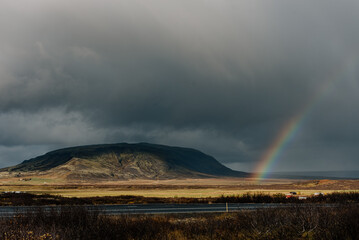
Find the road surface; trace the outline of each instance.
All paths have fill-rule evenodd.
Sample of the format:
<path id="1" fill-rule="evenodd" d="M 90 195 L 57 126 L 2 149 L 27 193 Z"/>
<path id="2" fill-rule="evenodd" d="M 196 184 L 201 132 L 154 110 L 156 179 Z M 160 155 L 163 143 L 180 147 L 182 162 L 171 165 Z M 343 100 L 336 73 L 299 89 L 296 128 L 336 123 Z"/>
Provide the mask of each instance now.
<path id="1" fill-rule="evenodd" d="M 179 213 L 193 213 L 216 212 L 226 212 L 227 210 L 226 204 L 221 203 L 217 204 L 145 204 L 111 205 L 91 205 L 81 206 L 90 211 L 97 211 L 102 214 L 109 215 L 132 214 L 136 214 Z M 0 217 L 10 217 L 15 215 L 22 214 L 40 209 L 45 212 L 50 211 L 55 209 L 59 210 L 68 208 L 68 206 L 21 206 L 17 207 L 9 206 L 0 206 Z M 279 207 L 288 206 L 290 205 L 278 204 L 274 204 L 232 203 L 228 203 L 228 211 L 249 210 L 259 209 L 264 208 L 272 208 Z"/>

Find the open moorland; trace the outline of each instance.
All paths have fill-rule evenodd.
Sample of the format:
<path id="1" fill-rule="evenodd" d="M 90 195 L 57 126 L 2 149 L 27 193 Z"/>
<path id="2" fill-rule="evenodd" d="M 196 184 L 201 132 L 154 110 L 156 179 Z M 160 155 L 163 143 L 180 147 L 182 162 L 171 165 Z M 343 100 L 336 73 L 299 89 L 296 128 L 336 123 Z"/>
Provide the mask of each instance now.
<path id="1" fill-rule="evenodd" d="M 59 181 L 48 176 L 46 177 L 42 176 L 38 177 L 34 176 L 26 179 L 20 177 L 4 178 L 0 179 L 0 192 L 18 191 L 36 194 L 46 194 L 57 195 L 67 197 L 85 197 L 108 196 L 115 196 L 128 195 L 150 197 L 185 197 L 196 198 L 241 195 L 246 193 L 283 194 L 294 191 L 301 195 L 311 195 L 316 192 L 328 193 L 335 192 L 348 192 L 359 191 L 359 180 L 299 180 L 277 179 L 265 180 L 259 183 L 254 179 L 247 178 L 195 179 L 163 180 L 138 180 L 116 181 L 85 181 L 87 182 L 75 181 L 71 182 Z"/>
<path id="2" fill-rule="evenodd" d="M 200 198 L 239 195 L 246 193 L 283 194 L 294 191 L 301 195 L 307 196 L 317 192 L 327 193 L 339 191 L 359 191 L 359 180 L 327 180 L 281 179 L 269 179 L 261 181 L 251 178 L 251 174 L 232 170 L 226 167 L 212 157 L 194 149 L 145 143 L 131 144 L 119 143 L 117 144 L 104 144 L 73 147 L 52 151 L 40 156 L 24 161 L 17 165 L 0 169 L 0 192 L 25 192 L 33 194 L 48 194 L 69 197 L 121 196 L 126 195 L 163 198 L 174 197 Z"/>

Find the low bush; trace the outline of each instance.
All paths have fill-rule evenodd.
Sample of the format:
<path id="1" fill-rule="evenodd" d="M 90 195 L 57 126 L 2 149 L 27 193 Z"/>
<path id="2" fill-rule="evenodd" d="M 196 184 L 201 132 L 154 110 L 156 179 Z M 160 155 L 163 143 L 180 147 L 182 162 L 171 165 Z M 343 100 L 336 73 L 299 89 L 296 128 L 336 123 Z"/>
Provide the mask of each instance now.
<path id="1" fill-rule="evenodd" d="M 274 208 L 235 212 L 233 213 L 207 214 L 130 215 L 110 216 L 102 215 L 97 212 L 91 212 L 82 207 L 63 207 L 58 210 L 45 211 L 38 209 L 16 217 L 0 219 L 0 239 L 24 239 L 28 240 L 43 239 L 103 239 L 130 239 L 134 240 L 141 239 L 171 240 L 190 239 L 260 239 L 311 239 L 315 240 L 348 239 L 359 239 L 359 206 L 355 204 L 346 204 L 339 207 L 327 207 L 323 205 L 296 205 L 284 208 Z"/>

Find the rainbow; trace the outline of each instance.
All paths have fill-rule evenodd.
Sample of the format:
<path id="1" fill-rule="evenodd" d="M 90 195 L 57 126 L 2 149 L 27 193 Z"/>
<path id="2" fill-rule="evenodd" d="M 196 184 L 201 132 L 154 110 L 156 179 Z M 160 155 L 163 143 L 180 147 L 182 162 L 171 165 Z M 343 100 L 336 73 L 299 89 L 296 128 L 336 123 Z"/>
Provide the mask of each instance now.
<path id="1" fill-rule="evenodd" d="M 254 173 L 252 177 L 258 179 L 259 181 L 267 177 L 268 173 L 272 171 L 277 159 L 279 159 L 280 154 L 281 154 L 288 144 L 295 136 L 304 121 L 305 115 L 302 114 L 294 117 L 287 122 L 276 137 L 269 147 L 261 157 L 259 163 L 255 168 Z"/>
<path id="2" fill-rule="evenodd" d="M 320 101 L 329 91 L 333 89 L 334 82 L 339 79 L 337 74 L 331 77 L 326 83 L 322 85 L 318 92 L 313 96 L 296 115 L 288 120 L 284 125 L 261 157 L 258 163 L 255 167 L 253 173 L 251 177 L 256 179 L 259 182 L 267 177 L 269 173 L 273 170 L 281 155 L 286 147 L 295 137 L 303 125 L 305 121 L 309 116 L 313 110 L 318 105 Z"/>

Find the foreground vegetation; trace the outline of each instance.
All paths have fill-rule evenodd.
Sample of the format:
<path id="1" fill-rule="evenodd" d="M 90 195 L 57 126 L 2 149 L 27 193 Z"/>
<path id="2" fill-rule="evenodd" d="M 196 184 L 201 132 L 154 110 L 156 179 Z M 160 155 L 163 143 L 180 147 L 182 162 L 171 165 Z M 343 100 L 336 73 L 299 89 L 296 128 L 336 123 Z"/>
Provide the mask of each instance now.
<path id="1" fill-rule="evenodd" d="M 83 207 L 63 207 L 58 211 L 44 212 L 40 210 L 12 218 L 6 218 L 0 219 L 0 239 L 24 239 L 29 240 L 46 239 L 149 239 L 168 240 L 193 239 L 273 239 L 317 239 L 321 240 L 342 239 L 359 239 L 359 205 L 344 205 L 334 208 L 315 206 L 302 206 L 274 209 L 263 209 L 251 211 L 243 211 L 232 213 L 212 214 L 152 215 L 133 215 L 107 216 L 93 212 L 89 212 Z"/>
<path id="2" fill-rule="evenodd" d="M 296 197 L 286 198 L 285 194 L 276 194 L 272 195 L 261 193 L 248 193 L 240 195 L 201 198 L 178 198 L 174 197 L 168 198 L 135 196 L 120 196 L 98 197 L 76 198 L 71 198 L 45 194 L 41 195 L 37 195 L 26 193 L 4 193 L 0 194 L 0 206 L 19 206 L 54 205 L 86 205 L 109 204 L 135 204 L 158 203 L 237 203 L 352 203 L 354 202 L 359 203 L 359 192 L 335 192 L 324 195 L 312 196 L 301 200 Z"/>

